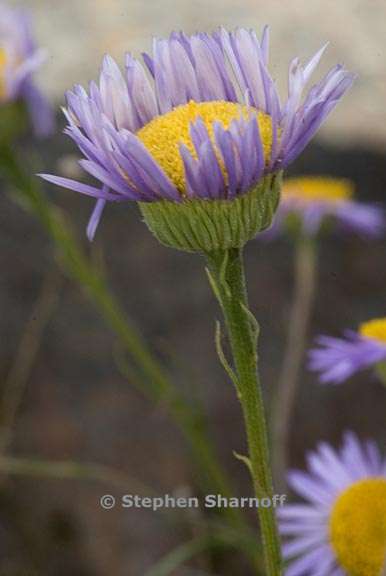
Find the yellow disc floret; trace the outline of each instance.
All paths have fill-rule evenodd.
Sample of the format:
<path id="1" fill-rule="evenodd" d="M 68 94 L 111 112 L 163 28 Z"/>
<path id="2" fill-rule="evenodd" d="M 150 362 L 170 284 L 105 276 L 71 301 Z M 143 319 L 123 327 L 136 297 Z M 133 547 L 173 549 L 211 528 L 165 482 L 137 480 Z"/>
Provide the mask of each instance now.
<path id="1" fill-rule="evenodd" d="M 353 184 L 349 180 L 324 177 L 305 177 L 292 178 L 288 179 L 284 182 L 282 190 L 282 197 L 292 199 L 309 202 L 341 202 L 349 200 L 353 197 L 354 189 Z"/>
<path id="2" fill-rule="evenodd" d="M 364 337 L 372 339 L 380 342 L 386 345 L 386 318 L 377 318 L 361 324 L 359 327 L 359 334 Z"/>
<path id="3" fill-rule="evenodd" d="M 374 478 L 358 481 L 342 492 L 333 506 L 330 518 L 330 542 L 340 565 L 349 576 L 380 576 L 386 557 L 386 478 Z"/>
<path id="4" fill-rule="evenodd" d="M 183 195 L 185 190 L 185 177 L 183 164 L 179 149 L 180 144 L 184 143 L 195 158 L 197 156 L 190 136 L 190 124 L 199 118 L 203 121 L 214 144 L 213 123 L 219 121 L 226 130 L 230 127 L 231 121 L 241 118 L 247 119 L 254 115 L 257 119 L 266 160 L 269 156 L 272 144 L 272 126 L 270 117 L 254 108 L 236 103 L 223 101 L 215 101 L 199 103 L 191 101 L 187 104 L 182 105 L 163 115 L 156 117 L 136 133 L 138 137 Z"/>

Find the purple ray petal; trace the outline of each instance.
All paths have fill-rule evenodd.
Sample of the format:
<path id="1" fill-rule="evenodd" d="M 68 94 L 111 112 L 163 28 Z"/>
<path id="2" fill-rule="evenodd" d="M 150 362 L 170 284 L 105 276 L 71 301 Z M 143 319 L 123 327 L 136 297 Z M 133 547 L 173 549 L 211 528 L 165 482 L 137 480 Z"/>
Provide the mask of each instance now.
<path id="1" fill-rule="evenodd" d="M 55 184 L 59 186 L 73 190 L 89 196 L 110 201 L 117 201 L 117 196 L 113 194 L 105 192 L 102 188 L 102 190 L 82 183 L 71 179 L 66 178 L 53 175 L 45 174 L 38 174 L 36 175 L 51 183 Z"/>
<path id="2" fill-rule="evenodd" d="M 98 199 L 95 206 L 88 223 L 86 232 L 89 242 L 93 240 L 103 212 L 106 203 L 106 199 Z"/>

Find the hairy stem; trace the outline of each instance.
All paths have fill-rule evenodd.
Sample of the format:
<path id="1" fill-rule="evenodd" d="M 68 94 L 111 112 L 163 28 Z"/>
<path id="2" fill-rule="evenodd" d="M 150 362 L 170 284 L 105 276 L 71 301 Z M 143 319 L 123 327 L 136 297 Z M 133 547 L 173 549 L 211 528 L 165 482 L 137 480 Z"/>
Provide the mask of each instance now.
<path id="1" fill-rule="evenodd" d="M 262 395 L 258 372 L 257 345 L 258 325 L 248 308 L 248 302 L 241 249 L 231 249 L 227 251 L 207 255 L 210 282 L 223 311 L 233 357 L 235 382 L 244 417 L 248 446 L 248 457 L 240 457 L 248 466 L 252 476 L 255 493 L 258 498 L 272 497 L 273 490 L 269 460 L 266 425 Z M 266 572 L 266 576 L 279 576 L 282 572 L 281 554 L 274 509 L 259 507 L 259 513 Z"/>

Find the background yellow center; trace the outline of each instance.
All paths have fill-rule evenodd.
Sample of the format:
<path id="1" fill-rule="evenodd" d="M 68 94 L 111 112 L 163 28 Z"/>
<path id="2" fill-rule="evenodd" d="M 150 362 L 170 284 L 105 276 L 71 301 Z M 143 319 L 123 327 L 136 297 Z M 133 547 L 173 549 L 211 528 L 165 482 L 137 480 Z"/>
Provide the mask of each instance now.
<path id="1" fill-rule="evenodd" d="M 216 121 L 220 122 L 224 128 L 228 129 L 232 121 L 241 117 L 247 119 L 252 115 L 256 115 L 263 145 L 265 158 L 269 158 L 272 142 L 272 127 L 270 117 L 253 108 L 230 102 L 218 101 L 199 103 L 191 101 L 187 104 L 177 107 L 171 111 L 154 119 L 137 132 L 137 136 L 141 140 L 153 157 L 163 169 L 179 190 L 184 194 L 185 186 L 185 179 L 183 163 L 180 155 L 179 148 L 180 143 L 184 143 L 195 158 L 197 156 L 190 136 L 190 124 L 200 117 L 205 125 L 214 144 L 213 123 Z"/>
<path id="2" fill-rule="evenodd" d="M 353 185 L 349 180 L 324 177 L 300 177 L 287 179 L 284 183 L 282 190 L 282 194 L 283 198 L 292 198 L 311 202 L 315 201 L 338 202 L 346 201 L 352 198 L 354 190 Z"/>
<path id="3" fill-rule="evenodd" d="M 332 546 L 339 562 L 349 576 L 380 576 L 386 553 L 386 478 L 371 478 L 353 484 L 339 496 L 333 507 L 330 519 L 330 538 Z"/>
<path id="4" fill-rule="evenodd" d="M 380 318 L 378 319 L 374 319 L 367 322 L 363 323 L 359 326 L 359 333 L 361 336 L 376 340 L 382 343 L 386 343 L 386 318 Z"/>

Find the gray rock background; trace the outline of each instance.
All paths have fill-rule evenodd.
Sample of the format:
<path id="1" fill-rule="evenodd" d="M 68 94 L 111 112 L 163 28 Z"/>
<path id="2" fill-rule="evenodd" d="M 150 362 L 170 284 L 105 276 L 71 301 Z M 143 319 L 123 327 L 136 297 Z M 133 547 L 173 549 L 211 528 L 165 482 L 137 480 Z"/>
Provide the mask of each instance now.
<path id="1" fill-rule="evenodd" d="M 322 2 L 315 0 L 239 0 L 160 0 L 154 1 L 132 0 L 68 0 L 64 2 L 57 0 L 26 0 L 24 4 L 30 6 L 35 18 L 38 37 L 49 52 L 50 61 L 41 74 L 43 84 L 57 101 L 62 101 L 64 90 L 76 82 L 85 83 L 96 76 L 102 54 L 109 53 L 122 63 L 125 50 L 137 54 L 151 48 L 151 37 L 168 35 L 173 29 L 182 29 L 188 33 L 200 30 L 209 31 L 221 25 L 230 28 L 242 26 L 261 30 L 266 23 L 271 27 L 272 69 L 284 91 L 288 62 L 297 55 L 305 60 L 327 41 L 331 44 L 321 67 L 325 70 L 339 61 L 359 75 L 355 88 L 321 131 L 321 137 L 338 139 L 343 146 L 346 141 L 355 138 L 370 145 L 384 145 L 386 138 L 386 37 L 385 33 L 386 3 L 382 0 L 326 0 Z"/>

